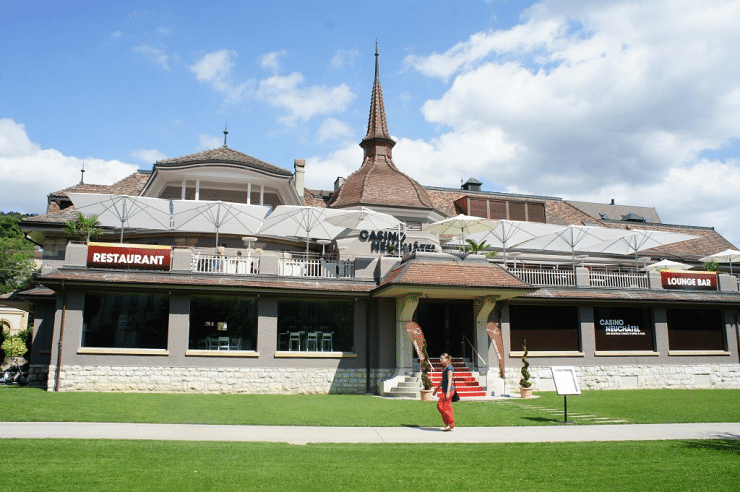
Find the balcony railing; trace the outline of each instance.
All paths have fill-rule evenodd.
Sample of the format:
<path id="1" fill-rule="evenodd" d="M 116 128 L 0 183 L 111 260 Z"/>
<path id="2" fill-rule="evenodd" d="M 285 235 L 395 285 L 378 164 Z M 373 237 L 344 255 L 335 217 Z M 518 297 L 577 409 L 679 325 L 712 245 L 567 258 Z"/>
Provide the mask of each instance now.
<path id="1" fill-rule="evenodd" d="M 196 253 L 192 255 L 191 271 L 198 273 L 218 273 L 236 275 L 257 275 L 259 272 L 259 256 L 238 256 L 208 255 Z"/>
<path id="2" fill-rule="evenodd" d="M 591 285 L 601 287 L 632 288 L 645 289 L 649 288 L 648 274 L 642 274 L 599 272 L 592 271 L 589 275 Z"/>
<path id="3" fill-rule="evenodd" d="M 312 258 L 282 258 L 278 260 L 278 276 L 301 277 L 324 278 L 354 278 L 354 262 L 347 260 L 328 260 Z"/>
<path id="4" fill-rule="evenodd" d="M 510 268 L 508 271 L 523 281 L 533 285 L 564 286 L 574 286 L 576 285 L 574 272 L 568 271 L 533 269 Z"/>

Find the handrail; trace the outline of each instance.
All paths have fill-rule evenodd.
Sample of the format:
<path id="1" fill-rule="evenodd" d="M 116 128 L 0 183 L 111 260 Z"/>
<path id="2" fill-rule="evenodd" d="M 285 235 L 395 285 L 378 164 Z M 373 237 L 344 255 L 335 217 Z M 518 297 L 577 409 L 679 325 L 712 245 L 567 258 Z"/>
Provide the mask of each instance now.
<path id="1" fill-rule="evenodd" d="M 565 270 L 549 270 L 535 269 L 509 268 L 508 272 L 524 281 L 533 285 L 571 286 L 576 285 L 574 272 Z"/>
<path id="2" fill-rule="evenodd" d="M 218 273 L 238 275 L 255 275 L 259 273 L 259 256 L 240 256 L 208 255 L 200 253 L 196 253 L 192 255 L 191 266 L 191 271 L 198 273 Z"/>
<path id="3" fill-rule="evenodd" d="M 473 359 L 472 355 L 475 354 L 481 363 L 477 367 L 478 369 L 482 368 L 486 368 L 489 366 L 484 359 L 480 355 L 472 343 L 464 333 L 463 335 L 462 348 L 463 356 L 463 360 L 465 356 L 465 342 L 467 341 L 471 348 L 471 363 Z"/>
<path id="4" fill-rule="evenodd" d="M 637 274 L 615 273 L 591 271 L 589 275 L 590 285 L 594 286 L 603 287 L 634 288 L 648 289 L 649 285 L 648 274 Z"/>

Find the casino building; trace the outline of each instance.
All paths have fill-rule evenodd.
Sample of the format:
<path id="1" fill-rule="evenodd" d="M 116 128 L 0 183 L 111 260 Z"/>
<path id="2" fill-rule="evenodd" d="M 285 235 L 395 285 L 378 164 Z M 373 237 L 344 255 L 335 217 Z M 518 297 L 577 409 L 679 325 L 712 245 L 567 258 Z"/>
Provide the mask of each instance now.
<path id="1" fill-rule="evenodd" d="M 152 170 L 138 172 L 112 185 L 77 185 L 49 194 L 47 214 L 22 220 L 22 229 L 44 233 L 43 266 L 34 287 L 14 295 L 34 304 L 35 324 L 31 371 L 34 384 L 59 391 L 197 392 L 208 393 L 365 393 L 418 395 L 418 357 L 407 328 L 420 326 L 432 357 L 446 351 L 468 365 L 476 389 L 490 396 L 517 392 L 523 342 L 526 338 L 535 390 L 553 390 L 551 366 L 574 366 L 582 389 L 663 388 L 740 388 L 738 274 L 720 261 L 718 272 L 702 272 L 702 258 L 734 247 L 712 228 L 663 224 L 654 208 L 571 201 L 557 197 L 488 192 L 473 177 L 459 188 L 425 187 L 400 171 L 393 160 L 376 56 L 375 74 L 363 161 L 353 174 L 336 180 L 334 190 L 315 190 L 304 187 L 305 162 L 297 159 L 289 171 L 228 147 L 225 133 L 223 147 L 154 163 Z M 335 226 L 328 238 L 316 229 L 303 233 L 273 232 L 246 219 L 260 221 L 266 212 L 276 216 L 285 206 L 310 207 L 320 223 L 332 223 L 331 216 L 366 209 L 392 216 L 403 224 L 396 227 L 367 225 Z M 461 253 L 458 236 L 430 233 L 430 225 L 461 214 L 499 221 L 515 231 L 499 243 L 488 235 L 494 254 Z M 104 232 L 88 244 L 64 232 L 64 224 L 80 212 L 99 215 Z M 645 267 L 662 259 L 685 263 L 680 271 L 648 271 Z M 597 242 L 577 242 L 573 231 L 588 231 Z M 659 244 L 624 240 L 652 235 L 665 239 Z"/>

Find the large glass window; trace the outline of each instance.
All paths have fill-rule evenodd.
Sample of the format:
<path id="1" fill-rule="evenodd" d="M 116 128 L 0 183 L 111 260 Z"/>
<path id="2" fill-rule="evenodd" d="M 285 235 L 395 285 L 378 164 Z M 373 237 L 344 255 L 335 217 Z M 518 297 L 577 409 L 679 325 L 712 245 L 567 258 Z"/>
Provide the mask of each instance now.
<path id="1" fill-rule="evenodd" d="M 725 350 L 724 342 L 722 318 L 721 310 L 716 309 L 668 309 L 667 314 L 669 345 L 669 350 Z"/>
<path id="2" fill-rule="evenodd" d="M 136 348 L 167 349 L 169 309 L 169 297 L 163 295 L 141 294 L 86 294 L 85 299 L 83 316 L 82 347 L 109 348 Z"/>
<path id="3" fill-rule="evenodd" d="M 190 316 L 189 349 L 194 350 L 256 350 L 258 317 L 257 312 L 257 298 L 249 297 L 203 296 L 192 296 L 190 303 Z"/>
<path id="4" fill-rule="evenodd" d="M 277 350 L 284 351 L 303 351 L 318 352 L 325 351 L 354 352 L 354 301 L 332 300 L 286 300 L 278 302 L 278 331 Z"/>
<path id="5" fill-rule="evenodd" d="M 611 307 L 603 306 L 594 308 L 595 348 L 598 351 L 654 351 L 654 344 L 653 327 L 649 308 L 618 307 Z"/>
<path id="6" fill-rule="evenodd" d="M 578 309 L 574 306 L 550 306 L 510 305 L 510 325 L 511 351 L 521 351 L 523 340 L 527 341 L 527 349 L 531 351 L 580 351 Z"/>

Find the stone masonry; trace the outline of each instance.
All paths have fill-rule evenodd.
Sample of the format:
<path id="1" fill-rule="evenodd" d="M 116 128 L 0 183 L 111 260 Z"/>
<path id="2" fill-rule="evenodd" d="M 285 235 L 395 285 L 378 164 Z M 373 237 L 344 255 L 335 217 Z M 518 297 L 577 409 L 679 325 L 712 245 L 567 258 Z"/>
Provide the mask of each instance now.
<path id="1" fill-rule="evenodd" d="M 60 375 L 60 391 L 139 392 L 168 393 L 260 394 L 365 394 L 367 381 L 365 369 L 340 369 L 250 368 L 133 367 L 111 366 L 63 366 Z M 371 387 L 376 387 L 379 379 L 387 378 L 393 371 L 373 370 L 371 374 Z M 57 368 L 50 366 L 47 385 L 50 391 L 54 389 Z"/>

